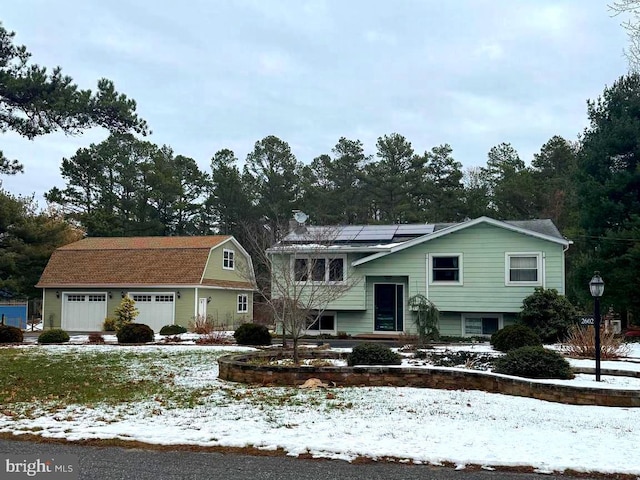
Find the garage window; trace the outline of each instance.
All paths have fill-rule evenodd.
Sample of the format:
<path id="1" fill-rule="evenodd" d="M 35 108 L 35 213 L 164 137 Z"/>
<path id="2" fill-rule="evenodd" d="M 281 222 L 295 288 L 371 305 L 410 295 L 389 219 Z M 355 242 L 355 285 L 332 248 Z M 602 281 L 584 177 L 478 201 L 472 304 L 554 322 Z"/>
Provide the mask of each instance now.
<path id="1" fill-rule="evenodd" d="M 85 295 L 68 295 L 67 297 L 67 301 L 70 302 L 84 302 L 85 300 Z"/>
<path id="2" fill-rule="evenodd" d="M 135 302 L 151 302 L 152 300 L 152 296 L 150 295 L 139 295 L 141 294 L 135 295 L 135 293 L 132 297 Z"/>
<path id="3" fill-rule="evenodd" d="M 174 298 L 173 295 L 156 295 L 155 297 L 155 301 L 158 302 L 173 302 Z"/>
<path id="4" fill-rule="evenodd" d="M 88 301 L 91 302 L 102 302 L 106 301 L 106 296 L 104 295 L 89 295 L 88 297 Z"/>

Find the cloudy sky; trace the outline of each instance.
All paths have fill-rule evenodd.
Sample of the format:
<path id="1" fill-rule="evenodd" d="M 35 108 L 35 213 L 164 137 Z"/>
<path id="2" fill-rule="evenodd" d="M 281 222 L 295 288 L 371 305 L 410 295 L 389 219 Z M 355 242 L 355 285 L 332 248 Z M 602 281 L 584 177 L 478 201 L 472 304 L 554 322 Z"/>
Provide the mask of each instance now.
<path id="1" fill-rule="evenodd" d="M 484 165 L 489 148 L 502 142 L 510 142 L 527 163 L 551 136 L 558 134 L 575 141 L 587 124 L 586 103 L 627 71 L 626 62 L 622 54 L 626 41 L 620 17 L 612 18 L 606 0 L 188 0 L 181 1 L 22 0 L 3 10 L 0 19 L 6 29 L 16 31 L 16 42 L 27 46 L 37 64 L 50 67 L 58 65 L 83 88 L 95 88 L 98 77 L 113 79 L 118 90 L 137 100 L 139 112 L 153 130 L 150 140 L 194 159 L 208 172 L 211 157 L 220 149 L 231 148 L 242 162 L 256 141 L 273 134 L 288 142 L 298 160 L 307 163 L 320 154 L 328 153 L 341 136 L 362 141 L 368 154 L 374 154 L 376 138 L 395 132 L 405 135 L 418 153 L 449 142 L 455 158 L 465 166 Z M 29 141 L 11 133 L 1 135 L 0 148 L 7 156 L 24 162 L 25 174 L 1 179 L 4 188 L 15 194 L 35 194 L 37 199 L 54 185 L 65 185 L 59 173 L 61 158 L 71 156 L 79 148 L 105 139 L 108 133 L 97 128 L 75 138 L 56 134 Z"/>

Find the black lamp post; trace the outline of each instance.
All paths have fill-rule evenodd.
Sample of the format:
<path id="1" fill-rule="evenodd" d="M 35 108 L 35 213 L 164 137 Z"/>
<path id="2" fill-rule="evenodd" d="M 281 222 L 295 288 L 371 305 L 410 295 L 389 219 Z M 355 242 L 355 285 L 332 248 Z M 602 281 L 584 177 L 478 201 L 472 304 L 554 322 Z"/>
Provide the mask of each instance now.
<path id="1" fill-rule="evenodd" d="M 600 359 L 601 355 L 600 334 L 600 298 L 604 291 L 604 283 L 597 270 L 589 283 L 590 292 L 593 297 L 595 302 L 594 311 L 595 344 L 596 366 L 596 381 L 600 381 L 601 379 Z"/>

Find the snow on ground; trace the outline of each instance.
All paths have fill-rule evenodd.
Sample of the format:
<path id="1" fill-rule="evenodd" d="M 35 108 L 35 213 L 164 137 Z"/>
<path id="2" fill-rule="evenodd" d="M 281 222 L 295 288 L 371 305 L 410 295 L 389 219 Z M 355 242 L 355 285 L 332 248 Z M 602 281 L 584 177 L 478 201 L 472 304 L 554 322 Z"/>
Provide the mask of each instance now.
<path id="1" fill-rule="evenodd" d="M 640 443 L 640 409 L 565 405 L 546 401 L 473 391 L 445 391 L 430 389 L 385 387 L 335 388 L 328 390 L 303 390 L 295 388 L 254 388 L 217 380 L 217 363 L 204 362 L 181 369 L 179 385 L 195 388 L 207 387 L 207 395 L 194 408 L 172 408 L 153 400 L 110 406 L 73 406 L 54 412 L 43 410 L 27 419 L 0 414 L 0 432 L 32 433 L 46 437 L 71 440 L 115 438 L 167 445 L 187 444 L 207 446 L 257 447 L 263 449 L 283 449 L 291 455 L 309 453 L 317 457 L 351 460 L 361 456 L 377 459 L 389 457 L 421 463 L 438 464 L 449 461 L 462 468 L 470 463 L 485 466 L 532 466 L 541 472 L 572 470 L 587 472 L 640 474 L 640 458 L 634 451 Z M 156 352 L 161 350 L 163 355 L 158 364 L 167 364 L 167 357 L 210 348 L 237 351 L 239 347 L 157 346 L 131 347 L 91 346 L 39 346 L 54 353 L 90 348 L 118 351 Z M 640 362 L 640 345 L 634 345 L 629 359 Z M 640 363 L 628 361 L 625 368 L 640 371 Z M 618 368 L 621 362 L 603 362 L 603 368 Z M 490 352 L 490 346 L 476 345 L 474 351 Z M 593 360 L 579 360 L 586 366 L 593 366 Z"/>

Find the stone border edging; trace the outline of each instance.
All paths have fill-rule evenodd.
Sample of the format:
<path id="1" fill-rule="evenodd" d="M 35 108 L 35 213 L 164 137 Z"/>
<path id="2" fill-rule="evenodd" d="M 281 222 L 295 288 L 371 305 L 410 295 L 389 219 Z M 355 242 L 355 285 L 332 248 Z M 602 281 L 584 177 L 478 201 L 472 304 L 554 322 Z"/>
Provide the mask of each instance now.
<path id="1" fill-rule="evenodd" d="M 310 378 L 317 378 L 325 383 L 333 384 L 337 386 L 386 386 L 413 387 L 458 390 L 462 389 L 475 390 L 532 398 L 566 404 L 623 407 L 640 407 L 640 390 L 621 390 L 602 388 L 595 388 L 545 383 L 487 372 L 459 369 L 402 367 L 397 366 L 313 367 L 282 366 L 266 364 L 267 362 L 284 358 L 291 358 L 291 353 L 264 351 L 245 354 L 226 355 L 218 359 L 220 379 L 241 383 L 277 386 L 291 386 L 300 385 Z M 348 353 L 344 352 L 316 351 L 305 351 L 300 358 L 327 359 L 345 359 Z M 593 373 L 591 368 L 575 368 L 577 373 Z M 615 370 L 602 370 L 603 374 L 619 375 L 623 372 Z M 624 372 L 630 376 L 637 376 L 632 372 Z M 260 359 L 264 360 L 264 364 L 260 364 Z M 249 363 L 250 359 L 258 362 Z"/>

